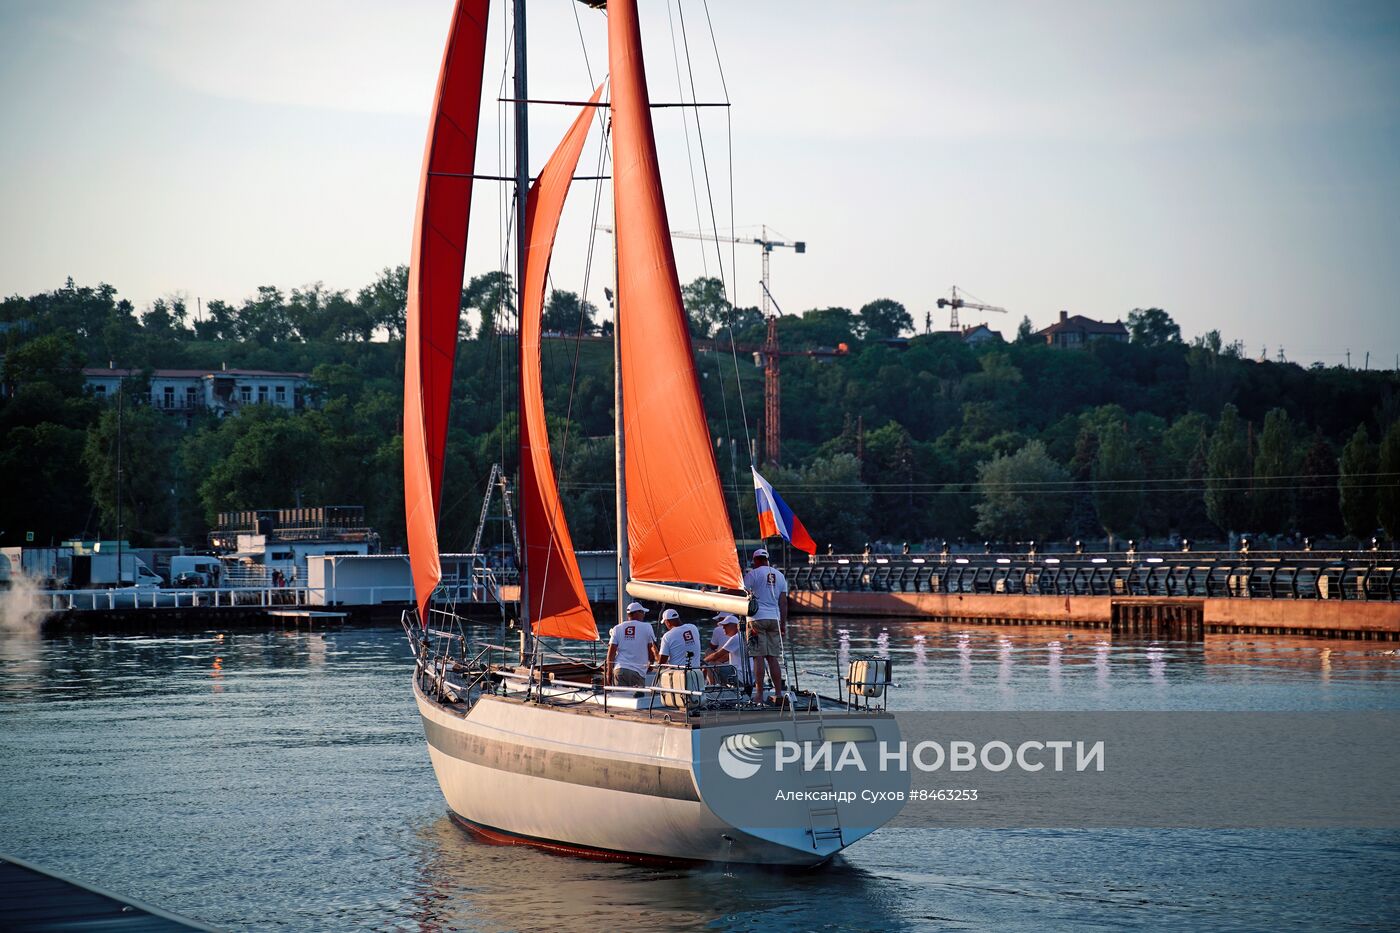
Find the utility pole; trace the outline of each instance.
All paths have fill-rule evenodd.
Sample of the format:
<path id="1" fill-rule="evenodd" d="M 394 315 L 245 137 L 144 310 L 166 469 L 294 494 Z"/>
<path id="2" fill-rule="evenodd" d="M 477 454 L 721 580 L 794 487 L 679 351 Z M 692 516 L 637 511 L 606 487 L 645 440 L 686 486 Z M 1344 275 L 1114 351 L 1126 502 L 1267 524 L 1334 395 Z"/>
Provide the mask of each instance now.
<path id="1" fill-rule="evenodd" d="M 123 435 L 124 377 L 118 374 L 117 432 L 116 453 L 116 501 L 117 577 L 118 587 L 123 583 L 122 561 L 123 557 L 123 510 L 122 506 L 123 478 Z"/>

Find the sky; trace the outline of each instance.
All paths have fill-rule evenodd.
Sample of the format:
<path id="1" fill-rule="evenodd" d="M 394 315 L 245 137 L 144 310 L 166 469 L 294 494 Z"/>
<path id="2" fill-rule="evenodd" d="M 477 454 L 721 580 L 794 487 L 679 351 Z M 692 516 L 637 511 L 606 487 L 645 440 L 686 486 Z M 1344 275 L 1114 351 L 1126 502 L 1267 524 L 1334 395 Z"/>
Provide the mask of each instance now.
<path id="1" fill-rule="evenodd" d="M 1392 368 L 1400 357 L 1400 3 L 1222 2 L 791 2 L 771 0 L 640 0 L 652 100 L 729 101 L 729 109 L 656 110 L 655 122 L 672 229 L 774 234 L 808 243 L 807 253 L 774 252 L 771 291 L 785 312 L 893 298 L 907 305 L 918 325 L 953 284 L 1009 313 L 965 315 L 1011 334 L 1024 315 L 1043 328 L 1062 310 L 1113 321 L 1136 307 L 1164 307 L 1190 337 L 1216 328 L 1248 352 L 1299 361 Z M 383 267 L 407 262 L 423 143 L 452 0 L 0 0 L 0 294 L 31 294 L 63 284 L 108 282 L 140 308 L 165 295 L 238 302 L 263 285 L 359 290 Z M 571 0 L 529 0 L 530 92 L 536 98 L 582 100 L 605 75 L 604 16 Z M 553 282 L 603 305 L 612 249 L 601 233 L 588 266 L 594 183 L 576 183 L 554 255 Z M 677 240 L 680 280 L 723 271 L 739 304 L 759 304 L 759 249 Z M 499 3 L 493 9 L 477 171 L 500 174 L 507 15 Z M 467 274 L 500 268 L 506 186 L 479 183 L 473 209 Z M 532 166 L 542 165 L 573 114 L 543 105 L 531 113 Z M 582 174 L 597 174 L 597 138 L 584 151 Z M 597 223 L 606 225 L 610 195 L 605 184 Z"/>

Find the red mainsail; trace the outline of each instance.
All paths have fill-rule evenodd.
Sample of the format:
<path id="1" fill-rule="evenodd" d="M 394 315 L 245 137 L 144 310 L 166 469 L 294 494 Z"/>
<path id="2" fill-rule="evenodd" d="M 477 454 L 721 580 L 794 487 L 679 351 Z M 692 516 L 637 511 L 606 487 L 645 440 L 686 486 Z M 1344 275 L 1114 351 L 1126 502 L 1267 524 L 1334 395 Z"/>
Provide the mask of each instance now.
<path id="1" fill-rule="evenodd" d="M 685 311 L 681 301 L 654 140 L 635 0 L 611 0 L 607 3 L 612 107 L 618 282 L 617 304 L 623 391 L 628 529 L 632 578 L 644 581 L 701 583 L 733 588 L 743 585 L 699 387 Z"/>
<path id="2" fill-rule="evenodd" d="M 543 395 L 541 360 L 541 329 L 549 264 L 562 211 L 595 108 L 588 105 L 580 113 L 531 188 L 527 204 L 524 291 L 520 323 L 521 459 L 521 483 L 528 581 L 529 615 L 536 634 L 596 641 L 598 633 L 559 496 L 550 449 Z M 601 84 L 590 100 L 597 104 L 603 89 Z"/>
<path id="3" fill-rule="evenodd" d="M 427 604 L 441 577 L 437 534 L 450 397 L 456 345 L 484 65 L 488 0 L 457 0 L 443 57 L 425 149 L 414 228 L 407 296 L 403 436 L 406 525 L 416 601 L 421 618 L 426 621 Z"/>

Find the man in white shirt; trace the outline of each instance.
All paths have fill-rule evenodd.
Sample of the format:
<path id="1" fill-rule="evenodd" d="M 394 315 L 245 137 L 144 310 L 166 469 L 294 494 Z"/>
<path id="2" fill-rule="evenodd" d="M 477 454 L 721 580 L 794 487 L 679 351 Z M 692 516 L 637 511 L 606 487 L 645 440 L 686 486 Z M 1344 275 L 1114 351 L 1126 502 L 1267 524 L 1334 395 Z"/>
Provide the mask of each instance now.
<path id="1" fill-rule="evenodd" d="M 755 595 L 757 608 L 749 620 L 747 646 L 748 655 L 752 659 L 756 701 L 762 702 L 765 682 L 764 671 L 765 666 L 771 675 L 775 691 L 774 702 L 780 704 L 785 694 L 785 686 L 782 674 L 782 640 L 786 633 L 788 584 L 782 572 L 769 565 L 769 555 L 766 549 L 760 548 L 752 552 L 752 568 L 744 575 L 744 587 Z"/>
<path id="2" fill-rule="evenodd" d="M 682 623 L 678 612 L 673 609 L 666 609 L 662 614 L 661 618 L 667 629 L 660 641 L 658 663 L 662 665 L 668 664 L 681 667 L 699 667 L 702 654 L 699 629 L 691 623 Z"/>
<path id="3" fill-rule="evenodd" d="M 710 650 L 712 651 L 723 646 L 728 637 L 725 631 L 724 621 L 729 615 L 722 612 L 712 617 L 716 624 L 710 637 Z"/>
<path id="4" fill-rule="evenodd" d="M 725 635 L 725 641 L 717 648 L 704 658 L 707 663 L 733 665 L 739 686 L 746 687 L 749 683 L 747 653 L 744 636 L 739 633 L 739 620 L 734 615 L 723 615 L 721 627 Z"/>
<path id="5" fill-rule="evenodd" d="M 609 645 L 606 659 L 605 684 L 626 687 L 640 687 L 645 685 L 645 677 L 649 664 L 657 655 L 654 633 L 650 624 L 645 621 L 647 610 L 641 603 L 633 602 L 627 606 L 627 619 L 614 626 L 609 636 Z"/>

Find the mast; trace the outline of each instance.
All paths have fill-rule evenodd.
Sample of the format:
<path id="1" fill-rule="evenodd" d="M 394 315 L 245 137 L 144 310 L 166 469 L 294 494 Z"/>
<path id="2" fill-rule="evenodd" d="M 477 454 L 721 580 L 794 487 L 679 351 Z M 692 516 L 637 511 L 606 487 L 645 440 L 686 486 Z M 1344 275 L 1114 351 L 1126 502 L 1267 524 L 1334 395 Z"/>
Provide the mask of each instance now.
<path id="1" fill-rule="evenodd" d="M 614 236 L 613 333 L 615 378 L 614 383 L 615 430 L 615 488 L 617 579 L 616 621 L 620 624 L 625 620 L 626 588 L 630 578 L 630 563 L 627 516 L 625 443 L 621 344 L 620 331 L 620 300 L 618 275 L 616 221 L 614 217 Z"/>
<path id="2" fill-rule="evenodd" d="M 514 89 L 515 187 L 516 268 L 517 352 L 523 352 L 519 320 L 524 304 L 527 215 L 527 198 L 530 186 L 528 150 L 528 92 L 525 0 L 513 0 L 514 52 Z M 530 613 L 526 529 L 522 527 L 520 544 L 517 553 L 520 566 L 520 623 L 526 640 L 522 642 L 522 656 L 526 650 L 533 654 L 529 640 L 532 633 Z M 525 418 L 523 385 L 517 389 L 518 425 L 523 425 Z"/>

